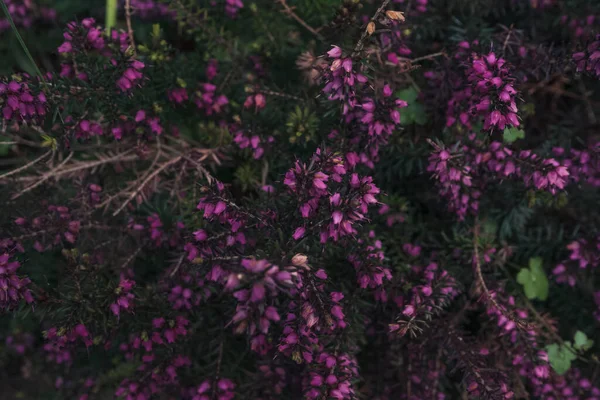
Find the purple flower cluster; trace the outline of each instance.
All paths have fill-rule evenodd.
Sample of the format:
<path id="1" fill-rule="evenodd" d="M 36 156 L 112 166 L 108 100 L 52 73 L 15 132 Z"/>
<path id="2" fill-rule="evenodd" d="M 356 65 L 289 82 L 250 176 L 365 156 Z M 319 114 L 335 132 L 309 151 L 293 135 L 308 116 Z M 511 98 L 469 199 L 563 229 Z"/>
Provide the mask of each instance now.
<path id="1" fill-rule="evenodd" d="M 42 346 L 45 352 L 48 360 L 57 364 L 63 364 L 70 365 L 73 361 L 72 349 L 76 346 L 76 342 L 82 341 L 85 347 L 90 347 L 93 343 L 92 336 L 84 324 L 79 324 L 69 329 L 53 327 L 44 332 L 44 336 L 47 342 Z"/>
<path id="2" fill-rule="evenodd" d="M 355 398 L 355 392 L 352 385 L 352 381 L 358 376 L 358 368 L 356 360 L 352 356 L 343 353 L 337 354 L 333 354 L 323 351 L 315 357 L 315 361 L 311 365 L 310 373 L 304 378 L 305 398 L 313 400 L 324 398 L 330 398 L 339 400 Z"/>
<path id="3" fill-rule="evenodd" d="M 231 18 L 235 18 L 237 15 L 240 9 L 244 7 L 242 0 L 225 0 L 225 11 L 227 15 Z"/>
<path id="4" fill-rule="evenodd" d="M 29 333 L 25 332 L 13 335 L 7 336 L 5 342 L 6 347 L 12 351 L 20 355 L 24 354 L 28 351 L 34 348 L 35 337 Z"/>
<path id="5" fill-rule="evenodd" d="M 385 22 L 390 28 L 390 32 L 383 33 L 378 37 L 380 48 L 386 50 L 383 54 L 386 60 L 396 66 L 401 67 L 402 63 L 400 57 L 407 57 L 413 53 L 407 44 L 408 39 L 404 32 L 404 28 L 400 20 L 386 20 Z"/>
<path id="6" fill-rule="evenodd" d="M 576 368 L 572 368 L 563 376 L 553 374 L 541 384 L 535 387 L 534 395 L 539 397 L 542 400 L 557 400 L 561 399 L 570 400 L 578 400 L 582 399 L 591 400 L 596 400 L 600 399 L 600 386 L 586 378 L 581 376 L 580 370 Z"/>
<path id="7" fill-rule="evenodd" d="M 156 347 L 164 346 L 175 343 L 179 340 L 188 335 L 188 328 L 189 322 L 184 316 L 177 316 L 172 320 L 167 320 L 162 317 L 152 319 L 152 331 L 148 332 L 142 332 L 142 334 L 132 334 L 129 343 L 121 343 L 118 348 L 124 355 L 126 360 L 131 360 L 135 358 L 140 349 L 144 350 L 142 357 L 143 362 L 152 362 L 155 357 L 152 350 Z"/>
<path id="8" fill-rule="evenodd" d="M 561 162 L 554 158 L 543 158 L 529 150 L 514 151 L 496 140 L 486 144 L 476 139 L 475 135 L 471 134 L 466 144 L 458 144 L 449 149 L 435 145 L 435 150 L 430 156 L 428 170 L 436 179 L 442 196 L 450 201 L 448 205 L 449 210 L 455 212 L 462 221 L 468 213 L 477 214 L 479 207 L 479 201 L 484 185 L 494 180 L 501 181 L 506 178 L 519 178 L 526 186 L 554 194 L 563 190 L 570 182 L 570 172 L 567 166 L 572 165 L 579 160 L 577 154 L 582 154 L 576 150 L 573 154 L 573 160 L 566 160 Z M 581 174 L 588 174 L 592 172 L 591 168 L 580 168 Z M 587 178 L 583 176 L 576 180 Z"/>
<path id="9" fill-rule="evenodd" d="M 357 282 L 362 289 L 366 288 L 377 289 L 382 287 L 385 280 L 391 280 L 392 276 L 390 269 L 384 266 L 384 262 L 385 256 L 382 250 L 382 245 L 381 241 L 375 239 L 375 234 L 372 230 L 369 234 L 369 240 L 371 244 L 362 239 L 357 240 L 361 251 L 349 254 L 348 259 L 355 269 L 357 274 Z"/>
<path id="10" fill-rule="evenodd" d="M 155 0 L 131 0 L 131 7 L 135 14 L 135 16 L 145 20 L 150 19 L 157 19 L 161 18 L 166 19 L 176 19 L 176 11 L 170 9 L 168 4 Z"/>
<path id="11" fill-rule="evenodd" d="M 35 23 L 46 22 L 50 22 L 56 20 L 56 10 L 39 5 L 37 1 L 29 0 L 4 0 L 8 10 L 14 22 L 17 27 L 31 28 Z M 3 14 L 0 18 L 0 33 L 9 29 L 10 29 L 10 24 Z"/>
<path id="12" fill-rule="evenodd" d="M 343 50 L 335 45 L 327 55 L 334 60 L 330 64 L 326 65 L 322 74 L 322 79 L 325 84 L 323 92 L 327 94 L 329 100 L 341 102 L 344 122 L 355 129 L 350 141 L 352 145 L 359 153 L 349 152 L 353 164 L 360 162 L 372 168 L 377 160 L 380 146 L 387 144 L 389 138 L 395 129 L 399 128 L 401 117 L 399 109 L 408 106 L 406 102 L 395 97 L 392 88 L 386 83 L 377 93 L 370 93 L 368 78 L 360 70 L 355 70 L 355 63 L 351 57 L 343 57 Z M 330 135 L 333 140 L 338 135 Z"/>
<path id="13" fill-rule="evenodd" d="M 4 312 L 15 307 L 23 300 L 28 304 L 33 303 L 34 299 L 32 294 L 28 287 L 31 282 L 29 278 L 17 275 L 17 271 L 21 265 L 19 261 L 11 260 L 9 253 L 0 254 L 0 311 Z"/>
<path id="14" fill-rule="evenodd" d="M 131 117 L 127 117 L 123 116 L 115 121 L 106 128 L 113 136 L 115 140 L 120 140 L 125 137 L 138 136 L 149 138 L 155 138 L 155 136 L 160 135 L 164 132 L 164 128 L 159 117 L 150 112 L 140 109 Z M 172 126 L 171 130 L 175 130 Z"/>
<path id="15" fill-rule="evenodd" d="M 517 307 L 514 296 L 505 296 L 502 288 L 498 287 L 497 290 L 489 290 L 489 298 L 484 292 L 482 295 L 487 304 L 487 314 L 496 324 L 496 330 L 499 337 L 506 341 L 508 346 L 513 347 L 515 351 L 511 353 L 512 364 L 521 376 L 527 379 L 533 387 L 542 387 L 551 375 L 551 371 L 547 353 L 541 349 L 538 339 L 540 328 L 529 316 L 528 311 Z"/>
<path id="16" fill-rule="evenodd" d="M 115 302 L 110 305 L 110 309 L 115 316 L 119 317 L 121 312 L 121 311 L 132 312 L 133 304 L 135 297 L 132 290 L 135 285 L 135 281 L 122 276 L 119 284 L 115 290 L 115 294 L 118 296 Z"/>
<path id="17" fill-rule="evenodd" d="M 204 111 L 206 115 L 220 114 L 229 102 L 226 96 L 216 94 L 216 86 L 210 83 L 205 83 L 199 86 L 201 87 L 194 92 L 193 99 L 194 102 L 199 109 Z"/>
<path id="18" fill-rule="evenodd" d="M 141 71 L 145 68 L 144 63 L 128 56 L 125 61 L 116 61 L 123 58 L 117 56 L 111 46 L 109 46 L 103 34 L 105 30 L 96 26 L 94 18 L 85 18 L 81 23 L 71 22 L 67 25 L 67 30 L 64 34 L 65 42 L 58 47 L 58 52 L 64 55 L 71 55 L 74 57 L 82 53 L 96 53 L 106 59 L 108 65 L 117 70 L 121 75 L 116 81 L 117 88 L 122 92 L 130 92 L 133 88 L 141 85 L 144 76 Z M 75 63 L 71 62 L 61 64 L 61 69 L 60 76 L 68 78 L 75 77 L 82 80 L 88 80 L 88 75 L 84 72 L 78 72 Z M 129 46 L 128 37 L 126 34 L 113 31 L 109 39 L 115 42 L 121 53 L 125 53 Z"/>
<path id="19" fill-rule="evenodd" d="M 420 14 L 427 12 L 427 6 L 429 2 L 429 0 L 416 0 L 413 6 L 416 13 L 422 13 Z M 403 4 L 407 2 L 407 0 L 393 0 L 393 3 Z"/>
<path id="20" fill-rule="evenodd" d="M 190 400 L 231 400 L 236 396 L 234 391 L 236 386 L 231 379 L 221 378 L 216 381 L 208 380 L 203 381 L 197 388 L 194 395 Z"/>
<path id="21" fill-rule="evenodd" d="M 258 94 L 249 95 L 246 99 L 244 103 L 244 108 L 250 108 L 254 107 L 255 112 L 257 112 L 262 109 L 266 106 L 266 97 L 261 93 L 256 93 Z"/>
<path id="22" fill-rule="evenodd" d="M 594 34 L 597 29 L 600 19 L 597 15 L 591 14 L 588 9 L 587 15 L 584 18 L 579 12 L 572 15 L 562 15 L 559 20 L 559 23 L 567 28 L 570 34 L 576 39 L 587 40 L 594 37 Z"/>
<path id="23" fill-rule="evenodd" d="M 117 80 L 117 87 L 123 92 L 129 92 L 133 87 L 140 86 L 143 79 L 143 75 L 141 71 L 144 69 L 145 65 L 140 61 L 132 59 L 129 62 L 124 71 L 122 76 Z M 117 62 L 114 60 L 110 60 L 111 64 L 117 68 Z"/>
<path id="24" fill-rule="evenodd" d="M 266 305 L 269 299 L 275 297 L 279 291 L 289 285 L 292 278 L 295 274 L 294 269 L 287 268 L 281 269 L 277 266 L 272 265 L 265 260 L 244 259 L 241 263 L 244 270 L 240 272 L 231 272 L 227 278 L 225 289 L 234 291 L 233 295 L 238 302 L 235 314 L 232 319 L 235 333 L 239 334 L 246 333 L 251 337 L 251 346 L 253 350 L 262 355 L 266 354 L 270 348 L 266 339 L 271 323 L 277 323 L 281 319 L 276 307 Z M 239 289 L 243 286 L 249 289 Z"/>
<path id="25" fill-rule="evenodd" d="M 596 40 L 589 44 L 584 51 L 578 52 L 573 54 L 573 59 L 576 64 L 578 72 L 585 72 L 600 78 L 600 35 L 596 35 Z"/>
<path id="26" fill-rule="evenodd" d="M 29 84 L 25 80 L 17 81 L 18 80 L 4 81 L 0 80 L 0 106 L 2 109 L 2 118 L 7 122 L 15 121 L 18 122 L 27 122 L 36 124 L 40 124 L 47 112 L 47 99 L 45 94 L 41 92 L 36 95 L 31 91 Z"/>
<path id="27" fill-rule="evenodd" d="M 289 292 L 295 299 L 288 304 L 288 312 L 285 318 L 283 332 L 278 345 L 278 351 L 291 358 L 298 363 L 304 362 L 310 365 L 315 359 L 315 350 L 319 343 L 319 334 L 331 333 L 337 329 L 342 329 L 346 327 L 341 301 L 344 296 L 339 292 L 332 292 L 327 295 L 325 289 L 325 282 L 327 275 L 324 270 L 320 269 L 315 272 L 310 267 L 306 256 L 298 254 L 291 259 L 293 264 L 299 268 L 298 273 L 295 277 L 295 287 Z"/>
<path id="28" fill-rule="evenodd" d="M 567 284 L 572 287 L 577 283 L 577 274 L 582 270 L 597 268 L 600 263 L 600 237 L 589 240 L 581 238 L 568 244 L 566 247 L 570 252 L 569 257 L 557 265 L 553 270 L 553 274 L 558 283 Z"/>
<path id="29" fill-rule="evenodd" d="M 274 136 L 269 135 L 266 140 L 255 134 L 255 135 L 250 136 L 241 128 L 234 124 L 229 127 L 230 132 L 234 132 L 233 142 L 237 144 L 240 149 L 244 149 L 248 148 L 252 150 L 253 158 L 256 159 L 260 159 L 264 154 L 266 145 L 272 144 L 275 140 Z"/>
<path id="30" fill-rule="evenodd" d="M 20 245 L 21 238 L 31 238 L 35 239 L 33 247 L 36 251 L 42 252 L 59 245 L 64 242 L 72 244 L 76 242 L 78 236 L 81 229 L 81 222 L 71 214 L 70 210 L 67 206 L 48 205 L 44 214 L 28 219 L 20 217 L 15 220 L 15 223 L 23 234 L 11 239 L 16 245 Z"/>
<path id="31" fill-rule="evenodd" d="M 600 142 L 594 142 L 582 150 L 571 148 L 567 153 L 564 148 L 560 147 L 553 148 L 553 152 L 556 158 L 560 159 L 562 163 L 568 170 L 572 180 L 580 184 L 587 184 L 593 187 L 600 187 Z"/>
<path id="32" fill-rule="evenodd" d="M 286 173 L 284 183 L 288 187 L 288 191 L 298 195 L 299 206 L 298 210 L 304 219 L 311 219 L 320 214 L 324 214 L 327 223 L 320 231 L 321 242 L 325 244 L 330 237 L 335 241 L 345 236 L 357 233 L 354 224 L 365 221 L 369 206 L 377 203 L 376 195 L 381 191 L 373 183 L 372 177 L 366 176 L 361 178 L 357 173 L 348 174 L 342 158 L 331 154 L 323 153 L 319 150 L 315 154 L 309 166 L 299 161 Z M 309 226 L 302 226 L 297 228 L 293 238 L 297 240 L 303 237 L 306 230 Z"/>
<path id="33" fill-rule="evenodd" d="M 335 46 L 326 54 L 334 60 L 326 68 L 322 75 L 325 85 L 322 91 L 328 95 L 329 100 L 340 100 L 343 104 L 343 115 L 347 114 L 350 110 L 357 106 L 356 91 L 355 86 L 367 83 L 367 77 L 354 69 L 355 65 L 350 57 L 342 57 L 343 52 L 340 47 Z"/>
<path id="34" fill-rule="evenodd" d="M 469 213 L 477 214 L 479 207 L 479 199 L 481 196 L 481 191 L 477 188 L 473 186 L 471 167 L 460 157 L 459 153 L 452 153 L 448 150 L 443 148 L 439 148 L 430 155 L 429 160 L 430 163 L 427 169 L 437 180 L 440 191 L 440 195 L 449 201 L 448 206 L 449 210 L 456 213 L 461 221 Z"/>
<path id="35" fill-rule="evenodd" d="M 171 248 L 178 246 L 180 244 L 185 226 L 181 221 L 177 221 L 169 230 L 165 230 L 164 225 L 158 214 L 154 213 L 145 218 L 145 223 L 137 222 L 134 218 L 130 218 L 127 225 L 129 229 L 133 232 L 141 233 L 141 236 L 148 240 L 156 248 L 164 247 Z"/>
<path id="36" fill-rule="evenodd" d="M 567 184 L 570 175 L 568 167 L 553 158 L 543 159 L 530 150 L 524 150 L 516 152 L 498 142 L 495 141 L 490 144 L 486 150 L 476 153 L 474 160 L 475 165 L 484 165 L 489 172 L 497 173 L 501 177 L 509 177 L 513 175 L 521 178 L 526 186 L 532 186 L 539 190 L 544 190 L 554 194 L 564 189 Z"/>
<path id="37" fill-rule="evenodd" d="M 474 54 L 472 58 L 471 68 L 467 71 L 467 80 L 473 88 L 473 97 L 470 99 L 473 104 L 470 111 L 471 115 L 479 115 L 484 116 L 484 130 L 492 129 L 496 127 L 502 131 L 505 127 L 520 126 L 517 114 L 516 97 L 517 92 L 514 87 L 515 79 L 511 77 L 510 72 L 505 60 L 497 57 L 495 53 L 492 52 L 485 56 Z"/>
<path id="38" fill-rule="evenodd" d="M 262 389 L 263 395 L 258 395 L 257 400 L 268 400 L 280 398 L 287 384 L 286 375 L 286 371 L 283 367 L 269 364 L 263 364 L 258 367 L 258 376 L 261 382 L 264 382 L 264 386 Z"/>
<path id="39" fill-rule="evenodd" d="M 165 388 L 177 388 L 180 384 L 178 377 L 178 369 L 187 369 L 191 365 L 191 361 L 187 356 L 178 355 L 152 368 L 147 365 L 143 365 L 138 368 L 139 373 L 147 370 L 148 382 L 140 381 L 135 381 L 127 379 L 123 380 L 115 392 L 115 397 L 119 399 L 128 400 L 148 400 L 158 394 L 165 392 Z"/>
<path id="40" fill-rule="evenodd" d="M 421 328 L 422 320 L 429 320 L 431 316 L 450 303 L 458 294 L 455 280 L 445 269 L 440 269 L 437 263 L 432 262 L 425 266 L 411 266 L 410 275 L 402 278 L 401 285 L 411 282 L 412 286 L 408 293 L 398 294 L 391 297 L 393 301 L 400 311 L 395 322 L 389 325 L 390 332 L 403 336 L 409 333 L 414 336 Z"/>
<path id="41" fill-rule="evenodd" d="M 64 54 L 84 52 L 93 50 L 100 51 L 105 49 L 105 41 L 102 30 L 95 26 L 95 19 L 91 18 L 85 18 L 79 23 L 74 21 L 67 24 L 67 30 L 63 35 L 65 40 L 58 48 L 59 53 Z"/>
<path id="42" fill-rule="evenodd" d="M 88 139 L 95 136 L 103 136 L 103 130 L 102 126 L 98 123 L 93 121 L 87 120 L 82 120 L 75 125 L 74 130 L 74 134 L 75 138 L 80 139 Z M 72 122 L 72 117 L 68 116 L 65 120 L 66 123 Z"/>

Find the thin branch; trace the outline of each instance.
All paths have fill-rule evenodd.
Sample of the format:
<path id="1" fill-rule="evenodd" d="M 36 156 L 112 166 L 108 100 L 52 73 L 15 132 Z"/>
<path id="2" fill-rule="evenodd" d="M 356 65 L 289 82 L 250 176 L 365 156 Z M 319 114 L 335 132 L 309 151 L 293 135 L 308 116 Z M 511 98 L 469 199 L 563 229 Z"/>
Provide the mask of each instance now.
<path id="1" fill-rule="evenodd" d="M 352 56 L 356 56 L 364 47 L 364 43 L 366 39 L 369 35 L 368 29 L 369 23 L 367 25 L 364 31 L 356 45 L 353 51 Z M 390 2 L 390 0 L 384 0 L 380 7 L 376 11 L 372 18 L 371 18 L 369 22 L 375 22 L 383 12 Z"/>
<path id="2" fill-rule="evenodd" d="M 282 5 L 284 9 L 283 12 L 291 17 L 295 20 L 306 29 L 312 33 L 314 35 L 320 40 L 324 40 L 324 38 L 317 30 L 313 28 L 301 18 L 296 14 L 295 14 L 293 10 L 286 2 L 286 0 L 278 0 L 278 2 Z"/>
<path id="3" fill-rule="evenodd" d="M 185 253 L 181 255 L 178 261 L 178 262 L 173 270 L 170 274 L 170 275 L 168 276 L 172 278 L 177 272 L 183 263 L 184 257 L 185 257 Z"/>
<path id="4" fill-rule="evenodd" d="M 291 95 L 292 94 L 283 93 L 266 89 L 263 89 L 258 92 L 260 92 L 269 95 L 296 100 L 298 101 L 302 101 L 303 99 L 297 96 Z"/>
<path id="5" fill-rule="evenodd" d="M 502 51 L 503 58 L 505 55 L 507 46 L 508 46 L 509 39 L 513 31 L 514 24 L 511 24 L 511 25 L 508 32 L 503 44 Z"/>
<path id="6" fill-rule="evenodd" d="M 41 160 L 47 156 L 53 153 L 53 150 L 49 150 L 49 151 L 45 153 L 39 157 L 23 166 L 16 169 L 8 172 L 4 174 L 0 175 L 0 179 L 6 178 L 7 177 L 18 173 L 25 170 L 34 165 Z"/>
<path id="7" fill-rule="evenodd" d="M 407 60 L 412 62 L 412 63 L 421 61 L 426 60 L 432 59 L 441 56 L 446 56 L 446 52 L 442 51 L 443 52 L 439 52 L 430 54 L 412 59 L 407 59 Z"/>
<path id="8" fill-rule="evenodd" d="M 113 214 L 113 216 L 116 216 L 140 193 L 147 184 L 161 172 L 170 166 L 178 162 L 182 159 L 182 156 L 179 156 L 165 163 L 159 167 L 146 178 L 138 187 L 128 198 Z"/>
<path id="9" fill-rule="evenodd" d="M 142 246 L 144 245 L 140 246 L 135 250 L 133 254 L 131 254 L 121 266 L 121 270 L 125 269 L 137 256 L 142 250 L 144 246 Z"/>
<path id="10" fill-rule="evenodd" d="M 125 0 L 125 7 L 126 21 L 130 45 L 134 55 L 137 55 L 135 42 L 134 37 L 134 33 L 132 28 L 131 19 L 131 7 L 130 0 Z"/>
<path id="11" fill-rule="evenodd" d="M 502 311 L 501 307 L 492 296 L 486 284 L 482 274 L 480 258 L 478 246 L 479 232 L 479 226 L 476 222 L 475 228 L 474 226 L 473 244 L 475 263 L 475 269 L 476 281 L 483 291 L 485 299 L 491 303 L 494 307 L 500 311 Z"/>
<path id="12" fill-rule="evenodd" d="M 92 169 L 98 166 L 114 162 L 135 161 L 133 160 L 139 159 L 137 155 L 126 157 L 124 156 L 133 150 L 130 150 L 123 153 L 121 153 L 111 158 L 94 161 L 86 162 L 81 163 L 81 164 L 64 168 L 62 170 L 54 169 L 53 176 L 57 180 L 71 173 L 72 173 L 87 169 Z M 23 181 L 25 182 L 39 179 L 35 176 L 26 176 L 21 178 L 16 178 L 17 181 Z"/>
<path id="13" fill-rule="evenodd" d="M 22 138 L 22 137 L 15 135 L 6 132 L 6 129 L 4 129 L 0 132 L 0 136 L 5 136 L 9 139 L 13 141 L 17 144 L 22 144 L 30 147 L 37 148 L 45 148 L 42 144 L 28 140 Z M 32 127 L 32 129 L 34 129 L 35 130 L 36 129 Z"/>
<path id="14" fill-rule="evenodd" d="M 74 154 L 72 151 L 58 166 L 49 172 L 43 175 L 41 179 L 37 182 L 24 189 L 12 197 L 13 200 L 18 198 L 24 194 L 34 189 L 42 184 L 46 181 L 54 176 L 55 171 L 59 169 L 64 165 L 71 159 Z"/>
<path id="15" fill-rule="evenodd" d="M 132 150 L 130 150 L 108 159 L 101 160 L 90 162 L 83 163 L 83 164 L 68 168 L 56 172 L 56 177 L 62 176 L 70 173 L 80 171 L 86 169 L 91 169 L 97 167 L 97 166 L 114 162 L 131 161 L 136 160 L 139 156 L 135 156 L 123 157 L 127 154 Z"/>

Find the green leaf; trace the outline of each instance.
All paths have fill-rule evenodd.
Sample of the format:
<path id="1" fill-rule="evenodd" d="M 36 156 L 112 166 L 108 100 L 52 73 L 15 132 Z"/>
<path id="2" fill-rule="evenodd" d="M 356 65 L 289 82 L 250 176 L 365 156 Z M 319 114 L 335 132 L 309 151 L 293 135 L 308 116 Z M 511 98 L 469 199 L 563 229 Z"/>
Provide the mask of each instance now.
<path id="1" fill-rule="evenodd" d="M 43 141 L 42 142 L 42 147 L 50 147 L 54 150 L 56 150 L 57 146 L 58 143 L 56 139 L 48 135 L 44 134 L 41 135 Z"/>
<path id="2" fill-rule="evenodd" d="M 577 358 L 577 357 L 572 347 L 570 342 L 566 341 L 564 345 L 554 344 L 546 346 L 547 355 L 551 366 L 557 374 L 562 375 L 568 371 L 571 366 L 571 362 Z"/>
<path id="3" fill-rule="evenodd" d="M 117 15 L 117 0 L 106 0 L 106 13 L 105 18 L 106 32 L 109 34 L 112 28 L 116 25 Z"/>
<path id="4" fill-rule="evenodd" d="M 542 266 L 542 260 L 540 257 L 530 258 L 529 265 L 532 275 L 532 281 L 534 282 L 537 289 L 537 298 L 543 301 L 547 300 L 549 289 L 549 283 L 544 270 Z"/>
<path id="5" fill-rule="evenodd" d="M 588 339 L 587 335 L 583 332 L 578 330 L 575 334 L 574 339 L 574 347 L 575 349 L 585 351 L 591 348 L 594 342 L 593 340 L 589 339 Z"/>
<path id="6" fill-rule="evenodd" d="M 418 92 L 415 88 L 410 87 L 396 93 L 396 95 L 399 99 L 407 102 L 409 105 L 401 110 L 401 125 L 407 125 L 413 124 L 424 125 L 426 122 L 426 114 L 423 105 L 417 102 Z"/>
<path id="7" fill-rule="evenodd" d="M 516 128 L 506 128 L 503 133 L 503 136 L 504 142 L 508 143 L 512 143 L 519 139 L 524 139 L 525 137 L 525 133 L 523 130 Z"/>
<path id="8" fill-rule="evenodd" d="M 531 284 L 531 273 L 526 267 L 520 270 L 517 276 L 517 282 L 524 286 L 524 290 L 527 298 L 531 299 L 536 297 L 536 292 L 534 288 Z"/>
<path id="9" fill-rule="evenodd" d="M 417 90 L 413 87 L 409 87 L 400 91 L 396 94 L 398 98 L 405 101 L 409 103 L 413 102 L 417 99 L 418 95 L 418 94 Z"/>
<path id="10" fill-rule="evenodd" d="M 542 266 L 542 259 L 539 257 L 529 259 L 529 269 L 525 268 L 521 269 L 517 276 L 517 282 L 523 285 L 525 293 L 528 299 L 538 299 L 544 301 L 548 298 L 549 286 L 548 280 Z"/>

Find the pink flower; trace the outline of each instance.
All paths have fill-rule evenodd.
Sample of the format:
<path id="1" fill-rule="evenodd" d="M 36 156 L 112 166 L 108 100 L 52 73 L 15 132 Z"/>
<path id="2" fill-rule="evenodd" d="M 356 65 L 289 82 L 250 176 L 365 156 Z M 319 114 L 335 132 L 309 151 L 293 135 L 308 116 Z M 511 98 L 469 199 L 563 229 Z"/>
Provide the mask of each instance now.
<path id="1" fill-rule="evenodd" d="M 342 54 L 342 50 L 341 48 L 337 46 L 333 46 L 332 49 L 327 52 L 328 56 L 332 58 L 340 58 Z"/>
<path id="2" fill-rule="evenodd" d="M 294 232 L 293 236 L 294 240 L 298 240 L 304 236 L 305 232 L 305 228 L 303 227 L 298 227 Z"/>
<path id="3" fill-rule="evenodd" d="M 72 46 L 71 42 L 67 41 L 65 42 L 59 46 L 58 51 L 60 53 L 70 53 L 72 50 Z"/>

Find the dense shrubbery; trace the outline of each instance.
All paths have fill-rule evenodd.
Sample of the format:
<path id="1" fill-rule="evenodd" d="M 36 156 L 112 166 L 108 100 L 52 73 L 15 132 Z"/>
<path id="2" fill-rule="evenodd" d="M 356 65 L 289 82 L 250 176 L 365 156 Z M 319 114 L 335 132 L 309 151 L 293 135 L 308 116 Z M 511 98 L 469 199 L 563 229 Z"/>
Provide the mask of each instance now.
<path id="1" fill-rule="evenodd" d="M 1 398 L 96 399 L 456 399 L 600 399 L 599 325 L 600 321 L 600 214 L 598 210 L 600 179 L 600 93 L 600 3 L 582 0 L 280 0 L 274 1 L 224 0 L 128 0 L 119 2 L 115 27 L 110 1 L 0 0 L 11 19 L 0 18 L 0 205 L 0 332 Z"/>

